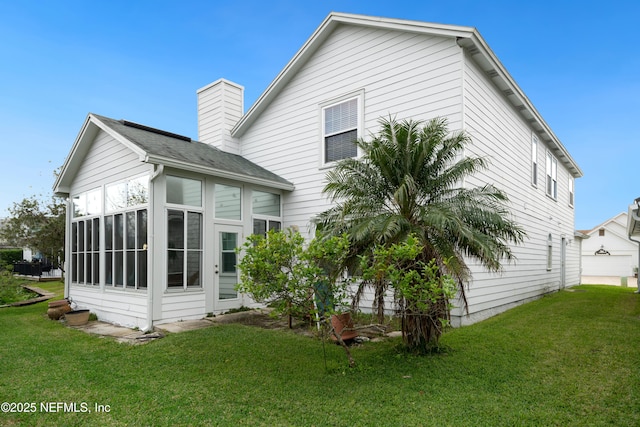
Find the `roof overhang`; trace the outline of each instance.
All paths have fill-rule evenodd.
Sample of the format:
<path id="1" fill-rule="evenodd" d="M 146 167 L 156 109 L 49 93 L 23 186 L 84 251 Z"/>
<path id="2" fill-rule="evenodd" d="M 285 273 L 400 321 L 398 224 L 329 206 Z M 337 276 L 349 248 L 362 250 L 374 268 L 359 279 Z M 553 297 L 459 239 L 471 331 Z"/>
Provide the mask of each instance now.
<path id="1" fill-rule="evenodd" d="M 144 161 L 148 163 L 162 165 L 164 166 L 206 175 L 249 183 L 287 191 L 294 191 L 294 185 L 290 183 L 279 182 L 257 177 L 252 177 L 247 175 L 239 174 L 232 172 L 193 164 L 166 157 L 147 155 Z"/>
<path id="2" fill-rule="evenodd" d="M 350 25 L 370 27 L 455 38 L 459 46 L 467 51 L 469 55 L 480 67 L 515 108 L 539 135 L 553 153 L 567 168 L 574 178 L 583 177 L 583 172 L 554 133 L 500 62 L 476 29 L 471 27 L 436 24 L 417 21 L 384 18 L 331 12 L 327 17 L 234 127 L 231 132 L 234 137 L 240 137 L 260 115 L 288 82 L 305 63 L 308 59 L 339 25 Z"/>
<path id="3" fill-rule="evenodd" d="M 93 142 L 100 130 L 105 131 L 135 153 L 141 161 L 144 161 L 146 153 L 121 135 L 113 130 L 103 123 L 94 115 L 90 113 L 85 120 L 77 137 L 66 159 L 61 168 L 60 172 L 55 181 L 53 187 L 54 194 L 61 196 L 67 196 L 70 191 L 70 187 L 72 182 L 87 154 Z"/>
<path id="4" fill-rule="evenodd" d="M 291 183 L 272 180 L 218 169 L 190 163 L 168 157 L 155 155 L 149 153 L 106 124 L 97 116 L 89 113 L 61 169 L 60 173 L 56 179 L 53 188 L 54 194 L 64 197 L 69 195 L 72 183 L 97 135 L 101 129 L 136 154 L 141 162 L 184 170 L 254 184 L 287 191 L 293 191 L 295 186 Z"/>

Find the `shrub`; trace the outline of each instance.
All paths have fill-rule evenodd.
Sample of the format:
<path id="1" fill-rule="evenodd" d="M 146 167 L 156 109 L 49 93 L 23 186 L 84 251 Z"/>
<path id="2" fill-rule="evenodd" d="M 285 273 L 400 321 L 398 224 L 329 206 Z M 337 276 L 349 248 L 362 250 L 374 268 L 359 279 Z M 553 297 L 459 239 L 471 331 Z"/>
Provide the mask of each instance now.
<path id="1" fill-rule="evenodd" d="M 11 271 L 14 262 L 22 261 L 23 257 L 23 249 L 0 249 L 0 270 L 6 270 Z"/>

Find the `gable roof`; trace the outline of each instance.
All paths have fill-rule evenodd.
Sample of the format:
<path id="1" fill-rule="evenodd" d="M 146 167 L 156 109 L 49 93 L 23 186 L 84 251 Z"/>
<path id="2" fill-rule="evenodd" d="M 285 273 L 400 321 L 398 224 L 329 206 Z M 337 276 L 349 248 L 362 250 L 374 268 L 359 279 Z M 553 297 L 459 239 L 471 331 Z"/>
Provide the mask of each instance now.
<path id="1" fill-rule="evenodd" d="M 400 31 L 454 38 L 460 47 L 465 49 L 514 107 L 536 131 L 554 154 L 575 178 L 583 176 L 582 171 L 563 145 L 526 96 L 500 62 L 476 29 L 471 27 L 438 24 L 407 20 L 385 18 L 332 12 L 327 17 L 240 120 L 231 131 L 233 137 L 240 137 L 251 125 L 336 28 L 341 25 L 349 25 Z"/>
<path id="2" fill-rule="evenodd" d="M 596 226 L 589 230 L 584 230 L 583 232 L 590 235 L 601 229 L 606 228 L 612 223 L 615 223 L 624 228 L 627 223 L 627 212 L 622 212 Z M 623 222 L 616 221 L 620 218 Z"/>
<path id="3" fill-rule="evenodd" d="M 294 190 L 294 185 L 285 179 L 238 155 L 226 152 L 210 145 L 195 141 L 183 136 L 123 120 L 117 120 L 94 114 L 89 114 L 54 184 L 54 192 L 66 194 L 98 131 L 103 130 L 138 155 L 141 162 L 166 166 L 188 171 L 262 185 L 290 191 Z"/>

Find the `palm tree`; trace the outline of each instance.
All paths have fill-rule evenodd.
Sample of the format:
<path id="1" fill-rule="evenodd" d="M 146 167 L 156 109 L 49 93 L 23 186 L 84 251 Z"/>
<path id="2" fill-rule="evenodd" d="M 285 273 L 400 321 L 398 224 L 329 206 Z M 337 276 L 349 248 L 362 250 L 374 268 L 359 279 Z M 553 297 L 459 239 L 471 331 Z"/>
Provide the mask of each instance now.
<path id="1" fill-rule="evenodd" d="M 490 184 L 475 188 L 461 186 L 464 178 L 488 167 L 488 161 L 483 158 L 464 156 L 463 149 L 471 140 L 464 132 L 449 133 L 445 119 L 435 119 L 425 123 L 410 120 L 399 122 L 393 119 L 381 119 L 381 132 L 370 141 L 360 140 L 356 142 L 362 154 L 360 158 L 350 158 L 340 161 L 327 175 L 327 183 L 323 191 L 334 201 L 334 207 L 322 213 L 318 219 L 318 228 L 325 236 L 338 235 L 345 232 L 350 236 L 352 252 L 346 261 L 353 266 L 360 255 L 370 256 L 375 245 L 387 246 L 405 241 L 412 234 L 418 238 L 423 248 L 420 258 L 426 263 L 434 259 L 441 274 L 451 276 L 457 283 L 466 307 L 464 287 L 470 277 L 470 271 L 465 261 L 472 258 L 491 271 L 500 271 L 501 261 L 514 259 L 509 243 L 521 243 L 526 234 L 510 217 L 507 207 L 508 199 L 505 193 Z M 384 316 L 384 295 L 388 282 L 373 283 L 378 314 Z"/>

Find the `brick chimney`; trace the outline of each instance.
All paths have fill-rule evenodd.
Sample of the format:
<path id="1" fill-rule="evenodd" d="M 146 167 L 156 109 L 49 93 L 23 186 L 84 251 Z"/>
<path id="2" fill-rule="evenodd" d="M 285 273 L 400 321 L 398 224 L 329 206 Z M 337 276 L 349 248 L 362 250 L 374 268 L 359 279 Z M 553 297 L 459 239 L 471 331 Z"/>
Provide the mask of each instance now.
<path id="1" fill-rule="evenodd" d="M 198 103 L 198 140 L 230 153 L 240 154 L 239 142 L 231 137 L 230 131 L 243 115 L 244 107 L 243 97 L 244 87 L 224 79 L 219 79 L 197 91 Z"/>

